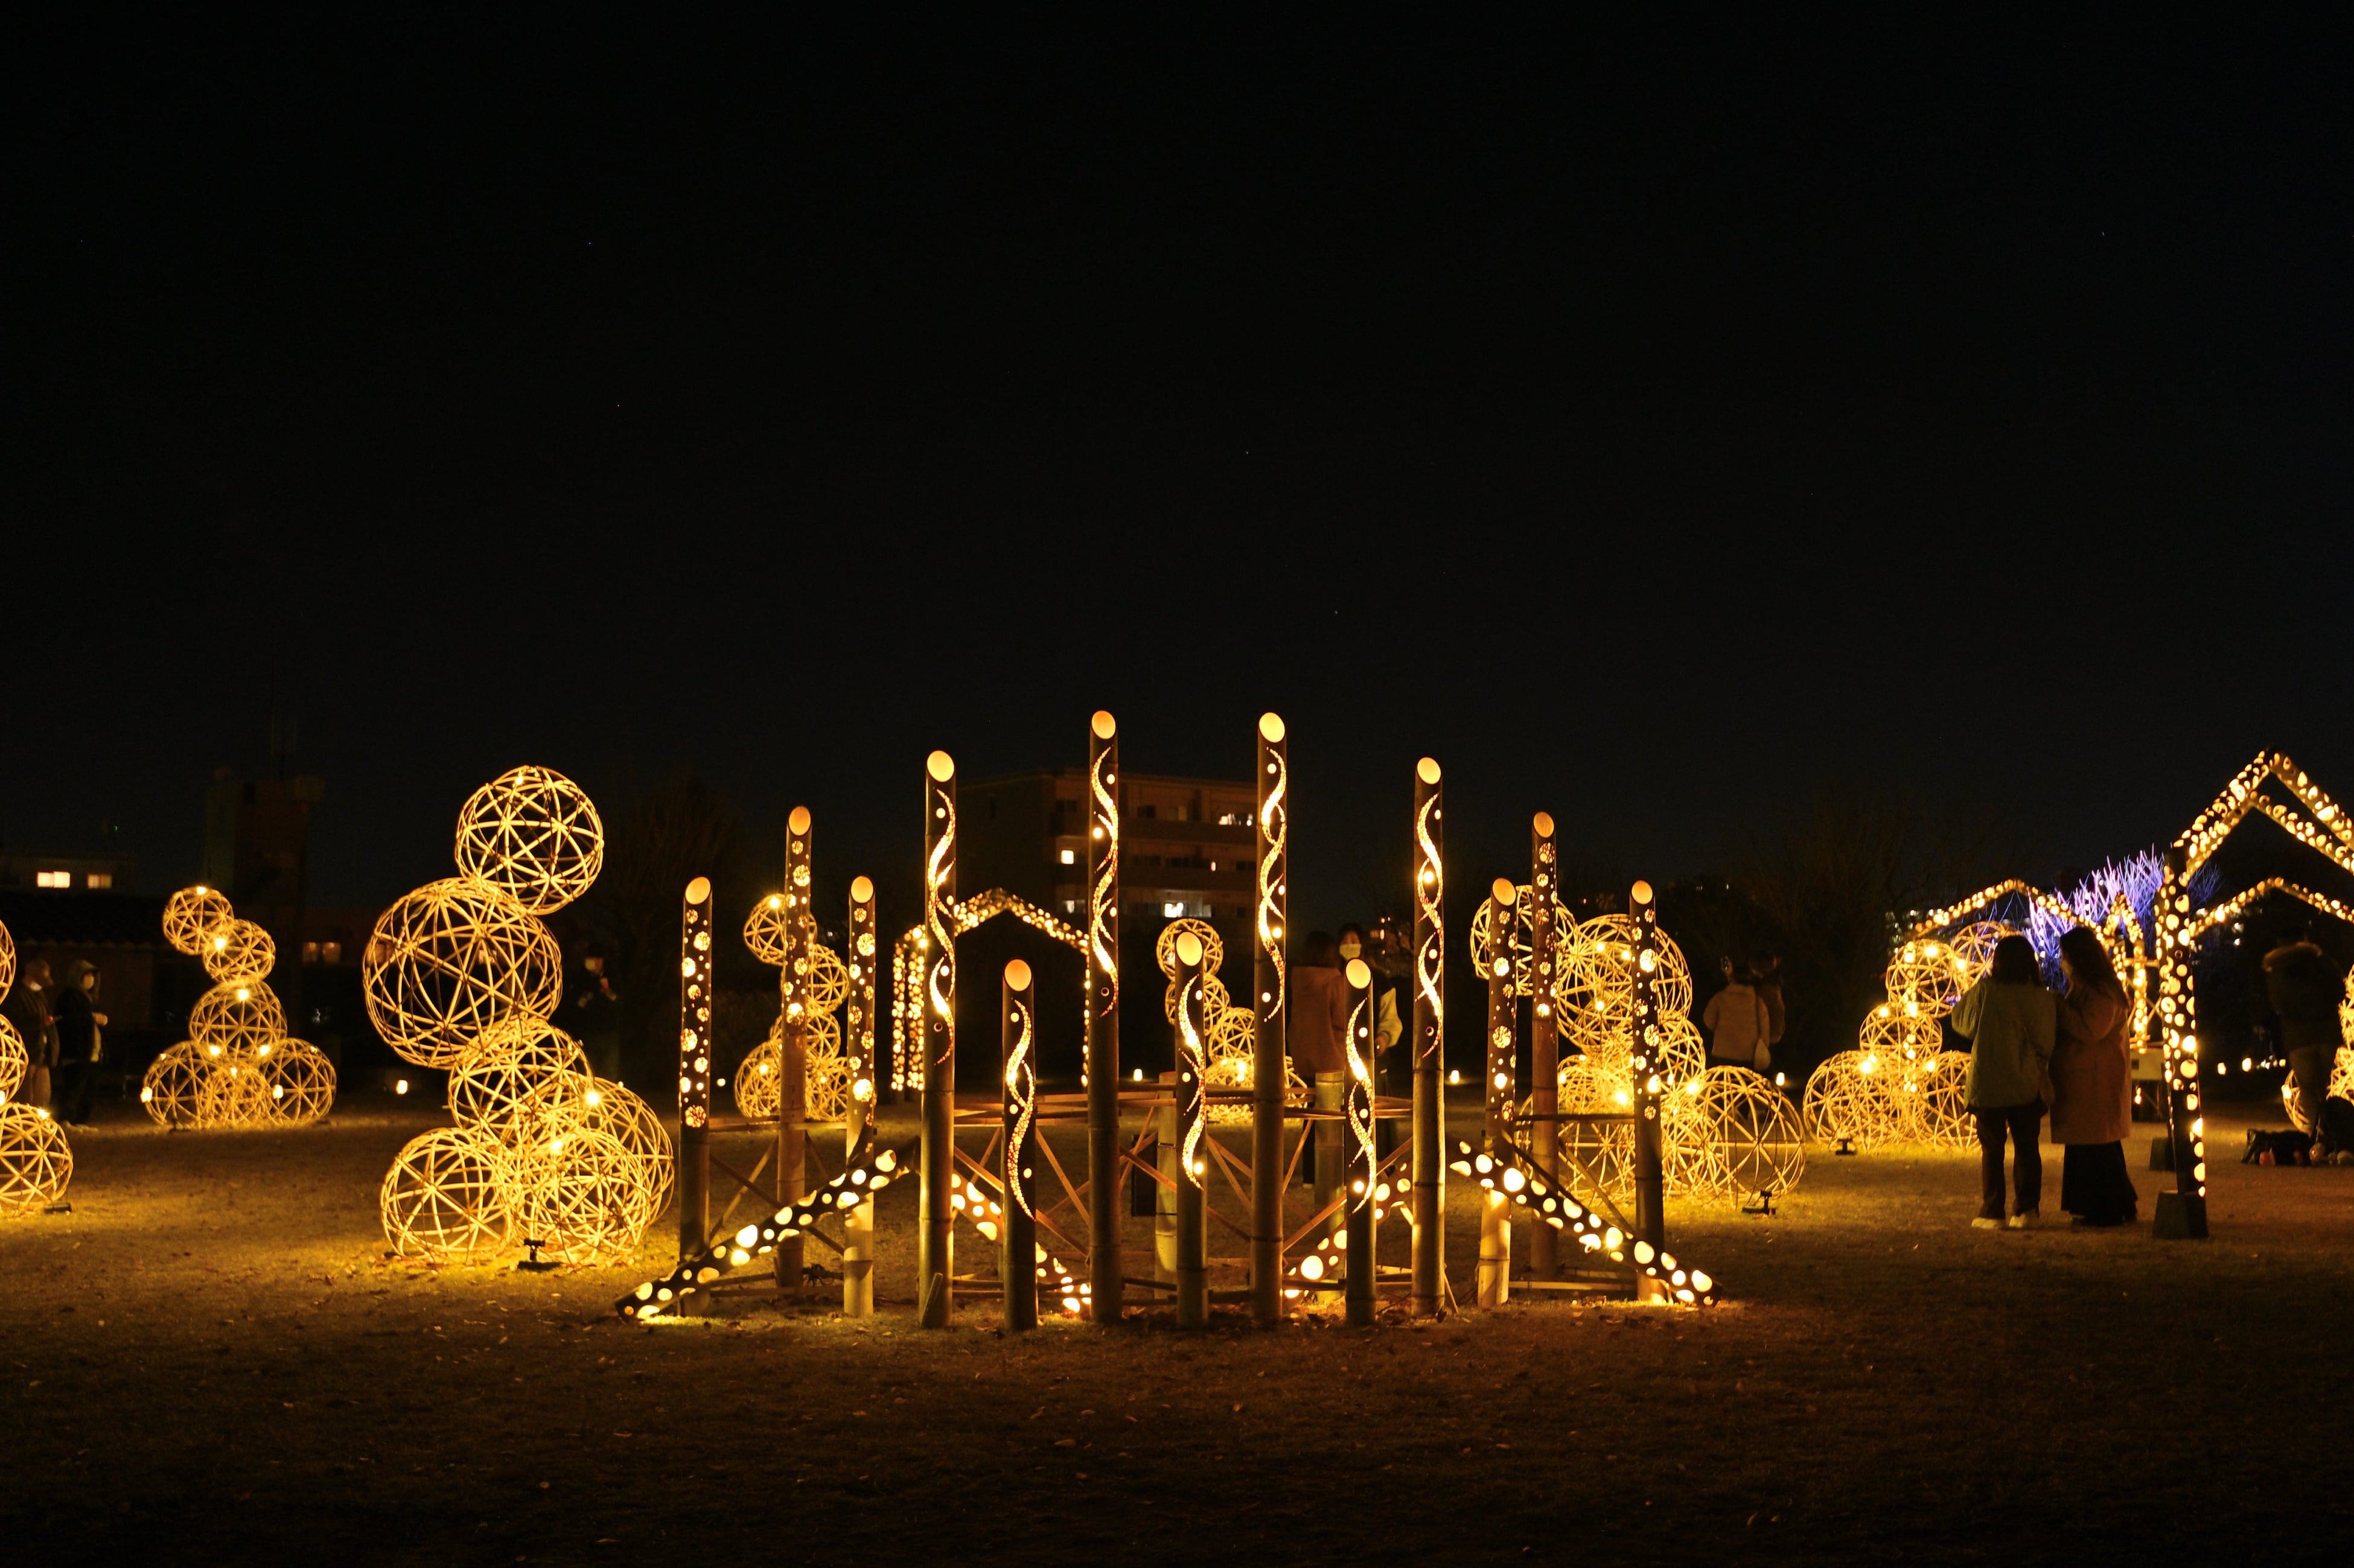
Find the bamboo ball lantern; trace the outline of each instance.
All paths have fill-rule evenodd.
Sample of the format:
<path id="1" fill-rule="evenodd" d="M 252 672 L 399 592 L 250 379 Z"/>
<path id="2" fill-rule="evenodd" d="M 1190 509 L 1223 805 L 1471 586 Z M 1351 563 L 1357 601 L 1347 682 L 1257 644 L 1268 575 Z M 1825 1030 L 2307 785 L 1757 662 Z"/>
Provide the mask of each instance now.
<path id="1" fill-rule="evenodd" d="M 1214 927 L 1205 921 L 1190 917 L 1172 920 L 1158 935 L 1155 944 L 1156 961 L 1164 977 L 1173 982 L 1178 977 L 1181 968 L 1176 956 L 1175 945 L 1179 936 L 1190 933 L 1202 943 L 1204 949 L 1203 969 L 1208 972 L 1214 972 L 1222 967 L 1223 943 Z"/>
<path id="2" fill-rule="evenodd" d="M 527 1017 L 502 1022 L 462 1050 L 449 1072 L 448 1107 L 459 1126 L 472 1128 L 495 1139 L 504 1139 L 530 1107 L 558 1088 L 565 1075 L 586 1076 L 589 1068 L 585 1051 L 572 1036 L 540 1019 Z"/>
<path id="3" fill-rule="evenodd" d="M 0 1102 L 15 1101 L 29 1069 L 29 1054 L 21 1035 L 12 1022 L 0 1016 Z"/>
<path id="4" fill-rule="evenodd" d="M 1893 1094 L 1894 1065 L 1888 1059 L 1861 1051 L 1837 1053 L 1820 1065 L 1809 1079 L 1804 1095 L 1804 1118 L 1815 1136 L 1827 1141 L 1847 1139 L 1861 1150 L 1894 1141 L 1898 1129 L 1898 1111 Z"/>
<path id="5" fill-rule="evenodd" d="M 1937 1019 L 1904 1012 L 1896 1002 L 1883 1002 L 1868 1016 L 1859 1029 L 1858 1050 L 1867 1055 L 1873 1055 L 1896 1063 L 1922 1060 L 1940 1053 L 1944 1034 Z"/>
<path id="6" fill-rule="evenodd" d="M 1964 965 L 1963 989 L 1983 978 L 1990 971 L 1994 950 L 2002 939 L 2020 933 L 2011 927 L 1997 921 L 1981 921 L 1961 927 L 1949 939 L 1951 947 Z"/>
<path id="7" fill-rule="evenodd" d="M 660 1119 L 643 1099 L 620 1084 L 595 1078 L 585 1100 L 580 1120 L 587 1130 L 609 1136 L 638 1162 L 642 1213 L 635 1225 L 641 1233 L 669 1206 L 674 1177 L 673 1149 Z"/>
<path id="8" fill-rule="evenodd" d="M 143 1077 L 140 1101 L 153 1119 L 167 1128 L 193 1127 L 196 1123 L 198 1101 L 210 1066 L 204 1046 L 190 1039 L 168 1047 L 151 1063 Z"/>
<path id="9" fill-rule="evenodd" d="M 770 895 L 755 905 L 747 917 L 743 929 L 743 938 L 748 948 L 763 964 L 780 967 L 787 962 L 789 955 L 786 901 L 782 895 Z"/>
<path id="10" fill-rule="evenodd" d="M 1254 1058 L 1256 1048 L 1256 1020 L 1250 1009 L 1230 1006 L 1218 1012 L 1210 1025 L 1207 1037 L 1207 1059 L 1212 1064 L 1238 1060 L 1247 1065 Z M 1240 1081 L 1248 1083 L 1250 1075 L 1246 1070 Z"/>
<path id="11" fill-rule="evenodd" d="M 196 1126 L 206 1128 L 244 1128 L 260 1125 L 273 1118 L 271 1083 L 258 1055 L 229 1055 L 208 1061 L 197 1087 L 196 1101 Z"/>
<path id="12" fill-rule="evenodd" d="M 162 931 L 168 944 L 182 953 L 201 958 L 205 952 L 205 939 L 217 927 L 227 924 L 234 917 L 230 901 L 224 894 L 201 885 L 175 891 L 166 901 L 162 919 Z"/>
<path id="13" fill-rule="evenodd" d="M 72 1154 L 64 1132 L 47 1111 L 14 1103 L 0 1106 L 0 1213 L 34 1213 L 61 1200 L 72 1175 Z"/>
<path id="14" fill-rule="evenodd" d="M 588 891 L 601 869 L 604 847 L 601 823 L 589 797 L 572 781 L 549 768 L 519 766 L 477 789 L 461 809 L 457 824 L 456 862 L 463 874 L 499 885 L 534 916 L 553 913 Z"/>
<path id="15" fill-rule="evenodd" d="M 1909 1016 L 1937 1019 L 1951 1012 L 1970 980 L 1967 964 L 1953 945 L 1936 937 L 1905 942 L 1891 959 L 1883 977 L 1890 1002 Z"/>
<path id="16" fill-rule="evenodd" d="M 1663 1086 L 1674 1087 L 1698 1079 L 1708 1068 L 1706 1043 L 1697 1025 L 1682 1013 L 1667 1013 L 1660 1018 L 1659 1025 L 1659 1039 L 1653 1052 Z"/>
<path id="17" fill-rule="evenodd" d="M 1967 1078 L 1969 1057 L 1967 1053 L 1939 1052 L 1914 1065 L 1901 1086 L 1905 1116 L 1904 1134 L 1914 1140 L 1948 1149 L 1965 1149 L 1976 1146 L 1975 1127 L 1967 1105 Z"/>
<path id="18" fill-rule="evenodd" d="M 284 1125 L 311 1125 L 324 1117 L 333 1107 L 337 1081 L 334 1065 L 324 1053 L 300 1038 L 281 1039 L 259 1064 L 272 1120 Z"/>
<path id="19" fill-rule="evenodd" d="M 495 1144 L 463 1128 L 440 1128 L 422 1134 L 401 1150 L 380 1188 L 380 1212 L 386 1237 L 399 1255 L 440 1258 L 464 1257 L 504 1247 L 511 1215 L 499 1181 L 500 1157 Z"/>
<path id="20" fill-rule="evenodd" d="M 378 920 L 362 959 L 364 995 L 369 1018 L 382 1038 L 406 1060 L 427 1068 L 447 1068 L 454 1065 L 466 1046 L 493 1026 L 512 1019 L 551 1017 L 561 998 L 561 956 L 555 939 L 535 916 L 498 887 L 477 878 L 452 878 L 429 884 L 397 901 Z"/>
<path id="21" fill-rule="evenodd" d="M 203 935 L 200 957 L 207 974 L 217 982 L 260 981 L 271 971 L 275 961 L 274 939 L 260 925 L 246 919 L 232 919 L 217 924 Z"/>
<path id="22" fill-rule="evenodd" d="M 830 1016 L 838 1011 L 847 998 L 850 987 L 849 972 L 840 957 L 825 945 L 811 942 L 805 969 L 793 992 L 808 1012 L 817 1017 Z"/>
<path id="23" fill-rule="evenodd" d="M 0 924 L 0 999 L 4 999 L 12 988 L 16 977 L 17 961 L 13 938 L 4 924 Z"/>
<path id="24" fill-rule="evenodd" d="M 2332 1072 L 2326 1097 L 2344 1099 L 2354 1104 L 2354 1048 L 2341 1047 L 2335 1054 Z"/>
<path id="25" fill-rule="evenodd" d="M 1744 1067 L 1716 1065 L 1706 1070 L 1698 1087 L 1697 1103 L 1710 1145 L 1713 1168 L 1721 1176 L 1724 1191 L 1733 1195 L 1774 1194 L 1790 1191 L 1803 1176 L 1805 1162 L 1803 1131 L 1797 1111 L 1769 1079 Z"/>
<path id="26" fill-rule="evenodd" d="M 558 1256 L 578 1259 L 614 1255 L 635 1246 L 649 1218 L 647 1180 L 640 1160 L 611 1135 L 577 1125 L 549 1133 L 535 1150 L 530 1179 L 511 1193 L 522 1235 Z"/>
<path id="27" fill-rule="evenodd" d="M 189 1036 L 215 1061 L 228 1057 L 252 1058 L 261 1047 L 283 1036 L 286 1022 L 281 1004 L 270 988 L 259 980 L 218 983 L 198 999 L 189 1014 Z"/>
<path id="28" fill-rule="evenodd" d="M 822 1018 L 817 1022 L 829 1027 L 823 1031 L 811 1028 L 804 1057 L 804 1081 L 807 1119 L 816 1121 L 841 1121 L 849 1115 L 852 1081 L 849 1063 L 840 1051 L 838 1031 L 832 1028 L 833 1019 Z"/>
<path id="29" fill-rule="evenodd" d="M 1606 915 L 1578 924 L 1561 949 L 1562 962 L 1557 965 L 1556 1001 L 1567 1011 L 1579 1000 L 1604 999 L 1613 1003 L 1610 1012 L 1631 1007 L 1636 969 L 1635 925 L 1629 916 Z M 1659 933 L 1658 972 L 1654 980 L 1654 1001 L 1662 1012 L 1689 1014 L 1693 999 L 1689 965 L 1680 948 L 1664 931 Z"/>
<path id="30" fill-rule="evenodd" d="M 778 1029 L 773 1025 L 768 1036 L 742 1058 L 732 1076 L 730 1087 L 738 1113 L 749 1120 L 769 1120 L 777 1118 L 781 1090 L 781 1049 Z"/>

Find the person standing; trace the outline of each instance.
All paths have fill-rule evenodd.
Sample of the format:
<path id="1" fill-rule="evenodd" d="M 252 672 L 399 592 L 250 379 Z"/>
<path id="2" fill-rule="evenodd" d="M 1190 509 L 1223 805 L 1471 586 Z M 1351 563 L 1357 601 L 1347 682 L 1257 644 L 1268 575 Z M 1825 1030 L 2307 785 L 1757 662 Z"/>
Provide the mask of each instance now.
<path id="1" fill-rule="evenodd" d="M 572 1000 L 570 1021 L 595 1075 L 617 1082 L 620 1076 L 620 1039 L 619 1001 L 608 974 L 608 960 L 601 952 L 591 950 L 582 957 L 582 978 Z"/>
<path id="2" fill-rule="evenodd" d="M 2300 923 L 2285 931 L 2283 941 L 2262 959 L 2269 1002 L 2279 1021 L 2280 1040 L 2295 1085 L 2294 1112 L 2303 1129 L 2314 1139 L 2312 1156 L 2317 1160 L 2327 1153 L 2324 1106 L 2339 1034 L 2338 1005 L 2342 989 L 2338 976 L 2310 937 L 2309 928 Z"/>
<path id="3" fill-rule="evenodd" d="M 2012 1148 L 2013 1201 L 2007 1221 L 2009 1229 L 2028 1229 L 2038 1224 L 2042 1175 L 2040 1139 L 2045 1103 L 2043 1095 L 2055 1047 L 2057 999 L 2041 985 L 2038 959 L 2026 937 L 2012 935 L 1998 943 L 1988 973 L 1964 993 L 1953 1015 L 1954 1031 L 1972 1043 L 1966 1081 L 1966 1102 L 1975 1118 L 1982 1161 L 1982 1202 L 1973 1228 L 1993 1229 L 2005 1225 L 2004 1147 L 2007 1137 Z"/>
<path id="4" fill-rule="evenodd" d="M 1766 1043 L 1769 1053 L 1783 1043 L 1787 1022 L 1787 1011 L 1782 984 L 1781 959 L 1776 956 L 1769 956 L 1752 964 L 1756 972 L 1755 991 L 1767 1010 L 1768 1032 Z"/>
<path id="5" fill-rule="evenodd" d="M 1728 982 L 1709 1000 L 1701 1022 L 1709 1035 L 1709 1066 L 1734 1065 L 1763 1073 L 1770 1068 L 1771 1059 L 1767 1045 L 1772 1023 L 1766 1003 L 1755 988 L 1755 972 L 1746 967 L 1735 968 L 1728 959 L 1723 966 Z"/>
<path id="6" fill-rule="evenodd" d="M 1375 1003 L 1373 1054 L 1368 1065 L 1373 1075 L 1373 1093 L 1383 1094 L 1385 1079 L 1392 1093 L 1401 1092 L 1398 1081 L 1401 1075 L 1392 1052 L 1405 1033 L 1397 1001 L 1400 982 L 1395 973 L 1384 966 L 1380 951 L 1368 952 L 1365 928 L 1352 922 L 1341 927 L 1338 947 L 1339 961 L 1342 970 L 1350 960 L 1363 957 L 1373 970 L 1373 993 Z M 1396 1123 L 1387 1118 L 1375 1122 L 1376 1156 L 1385 1158 L 1394 1145 Z"/>
<path id="7" fill-rule="evenodd" d="M 28 1064 L 24 1082 L 18 1086 L 18 1101 L 35 1108 L 48 1109 L 53 1098 L 52 1075 L 58 1060 L 58 1036 L 51 1016 L 48 991 L 52 975 L 47 959 L 35 956 L 21 967 L 15 984 L 0 1004 L 0 1012 L 15 1026 L 27 1052 Z"/>
<path id="8" fill-rule="evenodd" d="M 2119 1226 L 2137 1217 L 2137 1197 L 2127 1172 L 2122 1144 L 2130 1130 L 2131 1094 L 2127 1000 L 2107 954 L 2094 932 L 2080 925 L 2062 937 L 2061 963 L 2069 987 L 2058 1011 L 2056 1040 L 2052 1065 L 2052 1139 L 2064 1145 L 2061 1206 L 2079 1226 Z"/>
<path id="9" fill-rule="evenodd" d="M 1338 946 L 1329 932 L 1312 931 L 1289 973 L 1288 1044 L 1291 1059 L 1299 1074 L 1313 1086 L 1315 1108 L 1334 1115 L 1320 1115 L 1314 1122 L 1314 1203 L 1319 1213 L 1332 1202 L 1343 1170 L 1343 1128 L 1337 1114 L 1342 1109 L 1346 1078 L 1347 990 L 1339 967 Z"/>
<path id="10" fill-rule="evenodd" d="M 55 1022 L 58 1054 L 54 1090 L 57 1119 L 72 1127 L 87 1125 L 96 1088 L 96 1070 L 102 1048 L 102 1030 L 108 1016 L 94 1006 L 100 974 L 89 961 L 77 959 L 67 966 L 64 987 L 57 1001 Z"/>

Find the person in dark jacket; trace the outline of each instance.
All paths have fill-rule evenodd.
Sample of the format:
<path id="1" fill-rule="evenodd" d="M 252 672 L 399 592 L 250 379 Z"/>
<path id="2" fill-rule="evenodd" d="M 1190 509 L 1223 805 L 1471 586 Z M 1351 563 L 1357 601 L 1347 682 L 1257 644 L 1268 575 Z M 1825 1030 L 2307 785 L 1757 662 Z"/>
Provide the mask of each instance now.
<path id="1" fill-rule="evenodd" d="M 596 1075 L 617 1082 L 620 1077 L 620 1029 L 619 1000 L 611 984 L 607 959 L 601 952 L 591 950 L 581 959 L 581 976 L 575 985 L 568 1021 Z"/>
<path id="2" fill-rule="evenodd" d="M 64 985 L 56 1001 L 55 1024 L 58 1055 L 55 1087 L 56 1117 L 70 1127 L 88 1123 L 96 1086 L 96 1069 L 102 1044 L 101 1031 L 108 1016 L 95 1008 L 95 996 L 100 976 L 93 965 L 79 959 L 68 965 Z"/>
<path id="3" fill-rule="evenodd" d="M 2317 1159 L 2326 1152 L 2323 1107 L 2340 1033 L 2337 1010 L 2343 991 L 2338 977 L 2302 925 L 2289 928 L 2284 941 L 2263 959 L 2269 1002 L 2279 1021 L 2280 1039 L 2295 1084 L 2296 1118 L 2315 1140 L 2313 1154 Z"/>
<path id="4" fill-rule="evenodd" d="M 15 1027 L 27 1054 L 26 1080 L 18 1086 L 15 1098 L 35 1108 L 48 1109 L 53 1098 L 52 1078 L 58 1057 L 57 1033 L 50 1013 L 49 989 L 52 974 L 46 959 L 36 956 L 21 966 L 14 985 L 0 1003 L 0 1012 Z"/>

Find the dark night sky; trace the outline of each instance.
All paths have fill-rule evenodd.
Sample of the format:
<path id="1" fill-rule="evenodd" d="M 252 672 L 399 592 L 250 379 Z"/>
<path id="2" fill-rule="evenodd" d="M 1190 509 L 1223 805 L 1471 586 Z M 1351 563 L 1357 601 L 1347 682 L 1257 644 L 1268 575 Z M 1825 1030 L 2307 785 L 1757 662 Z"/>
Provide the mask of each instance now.
<path id="1" fill-rule="evenodd" d="M 1296 897 L 1310 920 L 1394 902 L 1415 756 L 1447 764 L 1459 888 L 1520 862 L 1529 810 L 1562 816 L 1575 856 L 1671 875 L 1708 869 L 1826 783 L 1995 800 L 2049 869 L 2168 837 L 2250 754 L 2276 747 L 2354 796 L 2346 617 L 2354 211 L 2346 38 L 2112 18 L 2080 27 L 1787 30 L 1469 31 L 1458 17 L 1384 33 L 1334 10 L 1322 29 L 943 35 L 913 16 L 865 35 L 588 27 L 571 11 L 462 34 L 306 14 L 240 37 L 114 30 L 21 46 L 8 209 L 5 658 L 16 692 L 0 770 L 0 830 L 10 847 L 79 848 L 113 821 L 158 889 L 195 870 L 202 788 L 217 762 L 262 768 L 271 708 L 299 718 L 302 768 L 325 775 L 313 897 L 376 901 L 445 870 L 450 821 L 468 788 L 522 759 L 564 768 L 616 812 L 635 783 L 699 768 L 758 825 L 810 802 L 823 858 L 913 878 L 920 758 L 946 746 L 968 775 L 1080 759 L 1089 710 L 1120 715 L 1131 768 L 1240 777 L 1260 708 L 1288 715 L 1299 787 Z"/>

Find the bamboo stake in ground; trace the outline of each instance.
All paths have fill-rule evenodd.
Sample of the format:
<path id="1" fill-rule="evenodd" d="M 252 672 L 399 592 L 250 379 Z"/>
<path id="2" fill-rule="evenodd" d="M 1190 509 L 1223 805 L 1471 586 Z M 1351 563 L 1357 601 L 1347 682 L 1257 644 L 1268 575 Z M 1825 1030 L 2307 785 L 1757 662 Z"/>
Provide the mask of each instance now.
<path id="1" fill-rule="evenodd" d="M 935 750 L 926 761 L 924 855 L 925 943 L 921 949 L 923 966 L 921 1042 L 924 1073 L 920 1093 L 922 1127 L 917 1274 L 920 1327 L 945 1328 L 950 1320 L 953 1270 L 951 1181 L 954 1156 L 956 817 L 955 766 L 948 752 Z"/>
<path id="2" fill-rule="evenodd" d="M 2194 980 L 2191 961 L 2195 939 L 2186 914 L 2190 901 L 2185 889 L 2188 856 L 2180 842 L 2166 852 L 2163 878 L 2155 906 L 2158 981 L 2158 1015 L 2163 1046 L 2165 1107 L 2176 1191 L 2158 1195 L 2155 1234 L 2172 1239 L 2200 1239 L 2208 1235 L 2200 1063 L 2196 1036 Z"/>
<path id="3" fill-rule="evenodd" d="M 1038 1326 L 1038 1302 L 1035 1225 L 1035 1139 L 1041 1136 L 1034 1124 L 1036 1090 L 1034 982 L 1029 964 L 1017 958 L 1004 967 L 1001 996 L 1001 1094 L 1000 1182 L 1004 1200 L 1001 1235 L 1000 1271 L 1003 1292 L 1003 1326 L 1008 1332 L 1021 1332 Z"/>
<path id="4" fill-rule="evenodd" d="M 1206 1240 L 1205 1217 L 1207 1154 L 1201 1145 L 1205 1135 L 1204 1099 L 1207 1034 L 1205 948 L 1193 931 L 1182 931 L 1174 943 L 1181 989 L 1177 1037 L 1176 1098 L 1177 1175 L 1175 1194 L 1176 1308 L 1179 1327 L 1201 1327 L 1206 1324 Z"/>
<path id="5" fill-rule="evenodd" d="M 1490 1155 L 1510 1144 L 1515 1053 L 1513 946 L 1511 937 L 1516 889 L 1509 878 L 1493 882 L 1489 906 L 1490 955 L 1486 973 L 1488 1044 L 1484 1073 L 1484 1137 Z M 1486 1309 L 1502 1305 L 1508 1299 L 1511 1265 L 1509 1215 L 1506 1195 L 1499 1192 L 1483 1192 L 1477 1292 L 1479 1306 Z"/>
<path id="6" fill-rule="evenodd" d="M 1558 1123 L 1551 1119 L 1558 1111 L 1558 1020 L 1555 1013 L 1556 961 L 1553 914 L 1558 893 L 1558 873 L 1553 819 L 1541 810 L 1532 819 L 1531 901 L 1525 912 L 1530 936 L 1529 981 L 1532 1070 L 1532 1150 L 1538 1170 L 1558 1181 Z M 1559 1271 L 1558 1237 L 1552 1225 L 1531 1226 L 1529 1255 L 1531 1275 L 1537 1279 L 1553 1279 Z"/>
<path id="7" fill-rule="evenodd" d="M 784 885 L 786 958 L 780 970 L 782 1006 L 779 1036 L 779 1094 L 776 1154 L 779 1207 L 797 1202 L 806 1195 L 806 1123 L 808 1117 L 806 1055 L 814 920 L 810 903 L 811 889 L 811 818 L 807 807 L 795 806 L 789 815 Z M 799 1299 L 805 1292 L 803 1240 L 797 1234 L 779 1244 L 774 1262 L 780 1294 Z"/>
<path id="8" fill-rule="evenodd" d="M 1656 906 L 1650 884 L 1639 880 L 1632 885 L 1628 913 L 1634 928 L 1630 1069 L 1635 1108 L 1633 1159 L 1637 1213 L 1635 1218 L 1637 1237 L 1657 1251 L 1664 1248 L 1662 1130 L 1659 1118 L 1663 1039 L 1655 989 L 1660 960 Z"/>
<path id="9" fill-rule="evenodd" d="M 1443 789 L 1439 765 L 1427 756 L 1417 762 L 1415 779 L 1414 934 L 1412 1181 L 1412 1309 L 1416 1316 L 1435 1316 L 1440 1307 L 1444 1250 L 1444 1107 L 1441 1072 L 1443 1065 Z"/>
<path id="10" fill-rule="evenodd" d="M 711 882 L 699 875 L 686 885 L 682 902 L 681 1018 L 679 1039 L 679 1104 L 681 1125 L 677 1171 L 680 1261 L 700 1254 L 707 1243 L 709 1172 L 708 1122 L 711 1074 L 712 980 L 716 944 Z"/>
<path id="11" fill-rule="evenodd" d="M 1119 1321 L 1123 1298 L 1119 1108 L 1120 1054 L 1119 1019 L 1119 747 L 1115 716 L 1100 710 L 1093 715 L 1089 730 L 1087 878 L 1086 1056 L 1088 1130 L 1089 1262 L 1092 1315 L 1099 1321 Z"/>
<path id="12" fill-rule="evenodd" d="M 1346 1320 L 1351 1327 L 1371 1327 L 1374 1321 L 1376 1263 L 1373 1188 L 1377 1160 L 1373 1114 L 1374 1044 L 1373 1036 L 1374 1015 L 1371 967 L 1361 958 L 1348 962 L 1343 974 L 1349 988 L 1348 1061 L 1349 1079 L 1345 1105 L 1347 1150 L 1344 1235 L 1347 1256 L 1344 1298 Z"/>
<path id="13" fill-rule="evenodd" d="M 1256 816 L 1257 854 L 1254 980 L 1256 1022 L 1253 1074 L 1251 1307 L 1254 1321 L 1269 1327 L 1280 1320 L 1281 1306 L 1284 1091 L 1288 1052 L 1287 987 L 1284 951 L 1288 924 L 1288 745 L 1283 719 L 1270 711 L 1258 723 Z"/>
<path id="14" fill-rule="evenodd" d="M 855 1153 L 871 1127 L 875 1098 L 875 1015 L 880 948 L 874 884 L 862 874 L 851 883 L 846 940 L 850 981 L 848 1026 L 844 1037 L 851 1089 L 845 1121 L 845 1159 Z M 874 1209 L 871 1200 L 858 1204 L 845 1214 L 845 1243 L 843 1256 L 843 1310 L 845 1318 L 873 1315 Z"/>

